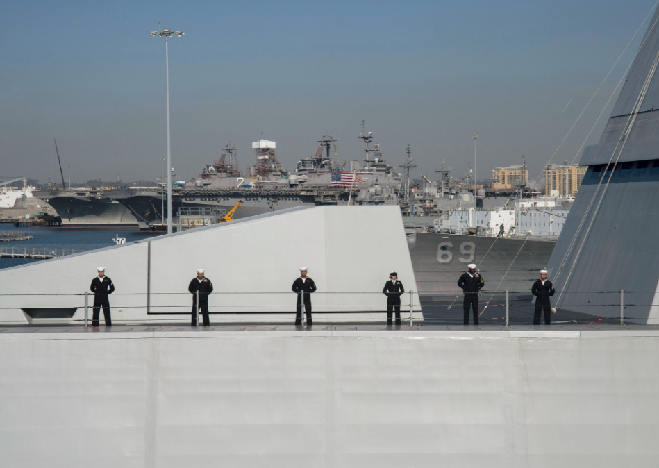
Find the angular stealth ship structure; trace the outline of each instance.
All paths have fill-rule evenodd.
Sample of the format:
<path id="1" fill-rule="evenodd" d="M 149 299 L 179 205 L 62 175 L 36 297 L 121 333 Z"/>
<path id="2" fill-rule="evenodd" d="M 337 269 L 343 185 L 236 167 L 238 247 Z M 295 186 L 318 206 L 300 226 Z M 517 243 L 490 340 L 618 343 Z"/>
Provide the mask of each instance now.
<path id="1" fill-rule="evenodd" d="M 0 323 L 27 324 L 57 320 L 64 323 L 74 323 L 84 319 L 85 294 L 98 265 L 105 266 L 117 289 L 110 298 L 114 323 L 144 323 L 189 322 L 192 298 L 186 289 L 197 268 L 204 268 L 216 287 L 208 301 L 213 322 L 256 322 L 293 323 L 296 299 L 290 288 L 302 265 L 306 266 L 319 288 L 312 300 L 315 321 L 383 321 L 387 303 L 381 289 L 394 267 L 412 295 L 414 315 L 419 320 L 423 318 L 415 279 L 399 208 L 392 207 L 298 207 L 123 245 L 114 246 L 44 262 L 0 270 Z M 410 294 L 405 294 L 401 302 L 409 317 Z M 35 283 L 34 278 L 49 278 Z"/>
<path id="2" fill-rule="evenodd" d="M 659 61 L 659 9 L 654 15 L 599 143 L 585 148 L 580 165 L 588 165 L 588 170 L 548 265 L 550 275 L 559 291 L 557 302 L 558 307 L 589 313 L 605 317 L 619 317 L 623 308 L 625 318 L 642 323 L 659 323 L 659 161 L 659 74 L 657 68 Z"/>

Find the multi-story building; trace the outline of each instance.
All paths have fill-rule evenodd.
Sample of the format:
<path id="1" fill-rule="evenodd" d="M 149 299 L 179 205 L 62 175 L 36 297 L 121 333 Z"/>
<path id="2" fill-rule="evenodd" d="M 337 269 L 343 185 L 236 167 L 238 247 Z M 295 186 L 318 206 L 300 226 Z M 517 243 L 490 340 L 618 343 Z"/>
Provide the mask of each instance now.
<path id="1" fill-rule="evenodd" d="M 528 171 L 526 165 L 517 165 L 506 167 L 498 167 L 493 170 L 492 187 L 494 189 L 516 189 L 521 187 L 525 187 L 528 183 Z"/>
<path id="2" fill-rule="evenodd" d="M 575 196 L 581 184 L 588 166 L 566 165 L 547 165 L 544 171 L 545 181 L 545 189 L 544 194 L 547 196 Z"/>

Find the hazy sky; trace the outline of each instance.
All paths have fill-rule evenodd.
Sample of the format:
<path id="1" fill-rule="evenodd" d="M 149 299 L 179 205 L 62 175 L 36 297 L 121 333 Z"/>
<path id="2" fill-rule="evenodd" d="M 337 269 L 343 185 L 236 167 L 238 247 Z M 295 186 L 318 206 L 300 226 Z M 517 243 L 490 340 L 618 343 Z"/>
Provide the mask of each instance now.
<path id="1" fill-rule="evenodd" d="M 154 179 L 161 174 L 161 159 L 166 153 L 165 86 L 165 40 L 148 35 L 161 26 L 185 31 L 185 37 L 170 39 L 170 72 L 173 164 L 179 179 L 189 179 L 217 157 L 229 139 L 238 146 L 241 169 L 255 161 L 250 143 L 262 137 L 277 141 L 279 158 L 290 171 L 300 158 L 313 155 L 319 137 L 328 132 L 338 139 L 338 160 L 361 159 L 360 124 L 364 118 L 390 165 L 402 164 L 408 142 L 418 166 L 414 174 L 434 175 L 443 157 L 456 176 L 464 173 L 473 157 L 473 133 L 479 133 L 478 179 L 489 176 L 495 166 L 519 163 L 526 154 L 533 177 L 538 175 L 656 0 L 580 0 L 342 1 L 114 1 L 110 2 L 5 0 L 0 3 L 3 31 L 0 47 L 0 175 L 60 180 L 52 138 L 57 138 L 65 174 L 71 164 L 73 180 L 101 179 Z M 572 160 L 630 62 L 647 27 L 647 22 L 553 161 Z M 596 142 L 609 115 L 610 105 L 588 142 Z"/>

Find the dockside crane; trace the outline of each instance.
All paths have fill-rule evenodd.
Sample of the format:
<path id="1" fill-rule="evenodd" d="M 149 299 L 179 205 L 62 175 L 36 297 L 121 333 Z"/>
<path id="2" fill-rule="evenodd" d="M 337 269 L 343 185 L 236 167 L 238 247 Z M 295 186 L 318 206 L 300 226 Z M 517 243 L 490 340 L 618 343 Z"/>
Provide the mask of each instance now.
<path id="1" fill-rule="evenodd" d="M 228 222 L 233 221 L 233 217 L 235 213 L 239 206 L 243 204 L 243 201 L 241 200 L 224 216 L 220 217 L 220 222 Z"/>
<path id="2" fill-rule="evenodd" d="M 62 188 L 66 190 L 66 186 L 63 174 L 60 157 L 59 155 L 58 148 L 56 142 L 56 138 L 55 141 L 54 139 L 55 143 L 56 152 L 58 160 L 59 168 L 61 176 L 62 182 Z"/>

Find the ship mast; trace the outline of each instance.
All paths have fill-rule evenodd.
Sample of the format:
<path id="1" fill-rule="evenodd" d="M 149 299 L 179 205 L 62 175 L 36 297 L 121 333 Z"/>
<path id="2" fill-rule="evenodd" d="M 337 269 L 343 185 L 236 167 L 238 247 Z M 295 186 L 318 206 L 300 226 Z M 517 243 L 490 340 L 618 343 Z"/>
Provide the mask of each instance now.
<path id="1" fill-rule="evenodd" d="M 411 168 L 414 168 L 418 166 L 412 164 L 413 160 L 411 156 L 411 147 L 409 143 L 406 148 L 407 158 L 405 164 L 398 166 L 405 169 L 405 175 L 404 200 L 405 204 L 409 204 L 410 194 L 411 196 L 410 189 L 410 172 Z"/>
<path id="2" fill-rule="evenodd" d="M 223 147 L 223 151 L 229 155 L 229 163 L 234 170 L 240 174 L 237 156 L 237 152 L 238 148 L 231 143 L 231 139 L 229 139 L 229 143 Z"/>
<path id="3" fill-rule="evenodd" d="M 365 157 L 364 161 L 368 169 L 371 163 L 370 154 L 376 151 L 376 149 L 370 147 L 370 143 L 372 142 L 373 136 L 372 132 L 366 132 L 365 127 L 365 120 L 362 120 L 362 131 L 357 138 L 364 140 L 365 144 Z"/>

